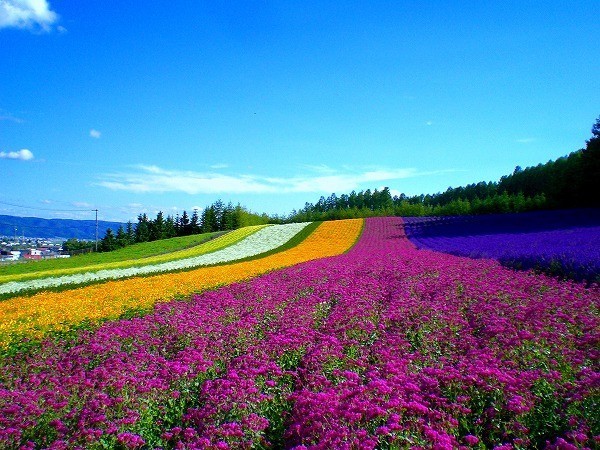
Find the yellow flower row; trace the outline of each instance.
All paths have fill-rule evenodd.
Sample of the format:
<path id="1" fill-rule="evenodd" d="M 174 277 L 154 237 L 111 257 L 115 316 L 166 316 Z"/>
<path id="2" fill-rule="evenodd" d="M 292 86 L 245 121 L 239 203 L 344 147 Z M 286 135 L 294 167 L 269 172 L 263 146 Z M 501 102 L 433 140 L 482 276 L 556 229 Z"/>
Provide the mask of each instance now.
<path id="1" fill-rule="evenodd" d="M 68 275 L 77 273 L 92 272 L 108 269 L 117 269 L 154 264 L 192 257 L 198 256 L 216 251 L 236 243 L 268 225 L 258 225 L 256 226 L 250 226 L 232 231 L 213 240 L 188 248 L 164 254 L 131 260 L 119 261 L 98 264 L 88 265 L 80 267 L 46 270 L 29 273 L 15 274 L 0 276 L 0 283 L 5 283 L 11 281 L 24 281 L 22 280 Z"/>
<path id="2" fill-rule="evenodd" d="M 65 330 L 85 320 L 94 321 L 118 317 L 124 311 L 134 308 L 150 308 L 158 301 L 167 301 L 178 295 L 185 295 L 250 278 L 273 270 L 307 261 L 340 254 L 348 250 L 357 240 L 361 232 L 363 224 L 362 218 L 338 221 L 324 222 L 306 239 L 296 247 L 264 258 L 221 266 L 199 268 L 191 271 L 128 279 L 103 283 L 61 292 L 42 292 L 29 297 L 16 297 L 0 303 L 0 347 L 5 347 L 20 336 L 26 335 L 37 339 L 50 330 Z"/>

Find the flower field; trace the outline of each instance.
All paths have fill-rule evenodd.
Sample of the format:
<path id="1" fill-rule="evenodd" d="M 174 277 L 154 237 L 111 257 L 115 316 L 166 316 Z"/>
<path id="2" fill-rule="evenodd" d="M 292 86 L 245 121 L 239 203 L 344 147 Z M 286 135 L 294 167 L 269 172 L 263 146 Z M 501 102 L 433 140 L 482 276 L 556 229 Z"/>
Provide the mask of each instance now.
<path id="1" fill-rule="evenodd" d="M 600 289 L 528 272 L 515 272 L 492 260 L 466 258 L 417 248 L 405 236 L 402 218 L 370 218 L 355 246 L 363 221 L 326 222 L 295 248 L 252 261 L 173 274 L 115 281 L 60 293 L 44 294 L 2 302 L 2 324 L 8 323 L 6 312 L 27 305 L 15 323 L 38 316 L 37 326 L 4 330 L 4 343 L 11 333 L 33 333 L 47 325 L 40 319 L 69 304 L 63 313 L 113 302 L 122 308 L 125 296 L 136 294 L 138 303 L 155 308 L 144 316 L 107 322 L 96 328 L 49 339 L 21 353 L 0 359 L 0 447 L 9 449 L 134 448 L 193 449 L 283 448 L 306 449 L 452 449 L 597 448 L 600 443 L 600 317 Z M 169 301 L 159 301 L 223 284 L 220 288 Z M 217 282 L 202 284 L 212 269 L 222 277 Z M 141 294 L 172 283 L 148 301 Z"/>
<path id="2" fill-rule="evenodd" d="M 264 228 L 264 225 L 246 227 L 231 231 L 213 240 L 184 249 L 153 256 L 128 258 L 124 260 L 101 263 L 85 264 L 79 264 L 75 267 L 62 267 L 51 269 L 12 273 L 0 275 L 0 283 L 3 283 L 2 288 L 10 283 L 26 280 L 64 276 L 72 274 L 91 273 L 104 270 L 121 269 L 132 267 L 147 266 L 205 255 L 222 249 L 235 244 Z M 73 259 L 56 261 L 56 263 L 72 263 Z M 17 265 L 8 268 L 20 269 Z"/>
<path id="3" fill-rule="evenodd" d="M 527 213 L 478 216 L 406 218 L 406 232 L 410 239 L 419 247 L 474 258 L 494 258 L 508 266 L 521 269 L 540 269 L 555 275 L 565 276 L 577 280 L 600 281 L 600 209 L 583 209 L 579 210 L 531 212 Z"/>
<path id="4" fill-rule="evenodd" d="M 241 228 L 242 233 L 233 232 L 216 240 L 191 249 L 184 250 L 165 255 L 164 258 L 180 258 L 157 264 L 150 264 L 162 258 L 156 257 L 139 260 L 135 267 L 116 269 L 105 268 L 96 272 L 87 272 L 75 275 L 49 277 L 19 282 L 14 281 L 0 285 L 0 294 L 65 285 L 75 285 L 111 279 L 117 279 L 143 275 L 187 269 L 195 267 L 213 265 L 247 258 L 276 249 L 284 244 L 309 224 L 307 223 L 291 223 L 293 224 L 252 227 Z M 132 264 L 131 260 L 123 263 Z M 197 255 L 188 257 L 189 253 Z M 233 240 L 229 235 L 234 235 Z M 240 234 L 243 238 L 239 239 Z"/>
<path id="5" fill-rule="evenodd" d="M 95 322 L 116 317 L 129 310 L 144 310 L 152 307 L 156 302 L 169 300 L 176 296 L 185 295 L 253 277 L 272 270 L 310 260 L 339 254 L 349 249 L 357 239 L 362 228 L 362 219 L 323 223 L 300 244 L 292 248 L 263 258 L 221 266 L 203 267 L 187 271 L 118 280 L 57 292 L 42 292 L 29 296 L 17 296 L 0 302 L 0 348 L 27 339 L 36 339 L 51 331 L 65 331 L 84 321 Z M 260 247 L 260 254 L 267 247 Z"/>

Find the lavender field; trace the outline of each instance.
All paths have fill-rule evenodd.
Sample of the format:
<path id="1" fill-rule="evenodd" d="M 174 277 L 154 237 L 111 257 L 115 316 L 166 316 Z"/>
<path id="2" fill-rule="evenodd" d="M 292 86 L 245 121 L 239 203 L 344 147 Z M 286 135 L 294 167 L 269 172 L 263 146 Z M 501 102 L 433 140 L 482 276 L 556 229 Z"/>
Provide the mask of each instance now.
<path id="1" fill-rule="evenodd" d="M 490 258 L 498 260 L 505 265 L 520 269 L 538 269 L 548 273 L 581 281 L 600 282 L 600 209 L 576 209 L 574 210 L 544 211 L 515 214 L 502 214 L 478 216 L 432 217 L 414 217 L 406 218 L 406 232 L 411 241 L 419 248 L 424 248 L 472 258 Z"/>
<path id="2" fill-rule="evenodd" d="M 445 449 L 492 448 L 499 450 L 534 448 L 562 449 L 597 448 L 600 442 L 599 386 L 600 290 L 529 272 L 515 272 L 492 260 L 466 258 L 417 248 L 405 237 L 402 218 L 368 218 L 360 240 L 347 254 L 308 262 L 187 298 L 159 304 L 150 315 L 112 322 L 59 339 L 49 340 L 23 354 L 3 357 L 0 375 L 0 448 L 16 449 L 125 448 L 200 449 Z"/>

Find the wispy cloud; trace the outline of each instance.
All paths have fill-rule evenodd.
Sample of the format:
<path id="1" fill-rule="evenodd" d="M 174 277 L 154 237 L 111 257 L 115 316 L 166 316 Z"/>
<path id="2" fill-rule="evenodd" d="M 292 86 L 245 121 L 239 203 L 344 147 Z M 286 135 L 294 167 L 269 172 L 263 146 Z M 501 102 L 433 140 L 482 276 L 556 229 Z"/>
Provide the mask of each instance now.
<path id="1" fill-rule="evenodd" d="M 95 129 L 91 129 L 89 133 L 90 137 L 97 139 L 99 139 L 101 136 L 101 132 Z"/>
<path id="2" fill-rule="evenodd" d="M 300 166 L 300 167 L 312 172 L 323 174 L 332 174 L 336 173 L 336 170 L 324 164 L 316 165 L 311 165 L 305 164 Z"/>
<path id="3" fill-rule="evenodd" d="M 10 114 L 1 114 L 0 112 L 0 121 L 6 121 L 13 122 L 19 124 L 23 123 L 24 121 L 23 119 L 16 117 Z"/>
<path id="4" fill-rule="evenodd" d="M 229 165 L 224 163 L 219 163 L 208 166 L 210 167 L 210 168 L 215 170 L 218 169 L 224 169 L 229 167 Z"/>
<path id="5" fill-rule="evenodd" d="M 79 208 L 90 208 L 94 205 L 89 204 L 88 202 L 82 201 L 74 201 L 73 203 L 72 201 L 72 206 Z"/>
<path id="6" fill-rule="evenodd" d="M 370 168 L 366 170 L 334 169 L 324 166 L 318 166 L 308 173 L 288 178 L 280 177 L 270 177 L 252 174 L 228 174 L 213 172 L 196 172 L 164 169 L 153 165 L 139 165 L 129 172 L 104 174 L 95 185 L 118 191 L 127 191 L 137 193 L 153 193 L 182 192 L 193 195 L 226 193 L 245 194 L 252 193 L 256 194 L 303 193 L 320 193 L 347 192 L 358 189 L 366 185 L 422 176 L 434 175 L 441 172 L 421 172 L 413 168 Z"/>
<path id="7" fill-rule="evenodd" d="M 52 25 L 58 21 L 59 15 L 51 10 L 47 0 L 2 0 L 0 3 L 0 28 L 14 28 L 37 29 L 48 32 L 52 29 Z"/>
<path id="8" fill-rule="evenodd" d="M 535 138 L 527 137 L 529 138 L 524 138 L 516 139 L 516 141 L 514 142 L 521 143 L 528 143 L 535 142 L 536 140 Z"/>
<path id="9" fill-rule="evenodd" d="M 18 151 L 6 152 L 0 152 L 0 159 L 10 159 L 26 161 L 33 160 L 34 156 L 30 150 L 26 149 L 22 149 Z"/>

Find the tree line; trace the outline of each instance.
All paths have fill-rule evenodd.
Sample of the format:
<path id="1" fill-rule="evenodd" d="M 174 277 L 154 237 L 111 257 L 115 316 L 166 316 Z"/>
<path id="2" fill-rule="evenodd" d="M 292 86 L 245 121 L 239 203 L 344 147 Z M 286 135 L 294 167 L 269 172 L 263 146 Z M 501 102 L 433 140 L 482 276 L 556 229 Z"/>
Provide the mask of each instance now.
<path id="1" fill-rule="evenodd" d="M 118 228 L 116 232 L 108 228 L 104 236 L 98 243 L 98 251 L 103 252 L 112 251 L 133 244 L 196 234 L 233 230 L 242 227 L 269 223 L 271 219 L 268 215 L 252 213 L 239 204 L 235 206 L 230 202 L 226 204 L 219 199 L 199 212 L 195 209 L 190 216 L 185 209 L 181 214 L 165 216 L 163 212 L 159 211 L 154 219 L 149 218 L 146 213 L 139 214 L 135 224 L 130 221 Z M 81 241 L 70 239 L 63 244 L 63 249 L 67 251 L 73 251 L 85 248 L 95 248 L 95 242 Z"/>
<path id="2" fill-rule="evenodd" d="M 450 187 L 442 193 L 408 196 L 404 194 L 392 195 L 388 187 L 339 195 L 333 193 L 328 197 L 322 196 L 315 204 L 307 202 L 304 207 L 283 217 L 252 213 L 240 205 L 234 206 L 230 202 L 226 205 L 219 199 L 199 213 L 195 209 L 191 216 L 185 211 L 180 215 L 166 217 L 160 211 L 153 220 L 144 213 L 139 215 L 136 224 L 129 222 L 114 232 L 109 228 L 99 244 L 98 251 L 111 251 L 131 244 L 194 234 L 231 230 L 245 226 L 272 223 L 330 220 L 376 216 L 420 216 L 461 215 L 521 212 L 534 210 L 600 206 L 600 197 L 597 193 L 600 176 L 600 116 L 592 128 L 592 136 L 586 143 L 586 147 L 556 160 L 523 169 L 517 165 L 512 174 L 502 176 L 498 182 L 480 182 L 454 188 Z M 94 242 L 71 239 L 62 246 L 67 250 L 94 247 Z"/>
<path id="3" fill-rule="evenodd" d="M 580 207 L 600 207 L 600 197 L 597 193 L 600 176 L 600 116 L 592 128 L 592 136 L 586 143 L 586 147 L 556 160 L 523 169 L 517 165 L 512 174 L 502 176 L 498 182 L 480 182 L 454 188 L 450 187 L 443 193 L 409 196 L 403 194 L 392 196 L 389 188 L 362 191 L 338 196 L 335 193 L 326 198 L 322 196 L 316 204 L 306 203 L 303 209 L 293 211 L 287 219 L 291 222 L 300 221 L 329 220 L 375 216 L 392 216 L 460 215 L 519 212 L 545 209 L 556 209 Z"/>

